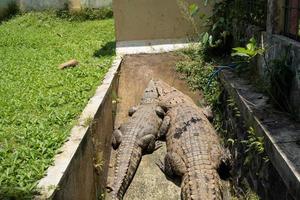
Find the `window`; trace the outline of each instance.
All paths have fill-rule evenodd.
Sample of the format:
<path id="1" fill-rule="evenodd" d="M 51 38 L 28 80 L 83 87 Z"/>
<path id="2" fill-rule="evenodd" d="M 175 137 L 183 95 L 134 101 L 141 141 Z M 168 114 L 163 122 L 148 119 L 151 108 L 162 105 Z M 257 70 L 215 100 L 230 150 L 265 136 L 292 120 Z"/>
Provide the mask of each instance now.
<path id="1" fill-rule="evenodd" d="M 284 31 L 286 35 L 290 37 L 295 39 L 300 40 L 300 0 L 286 0 L 285 13 L 285 24 Z"/>

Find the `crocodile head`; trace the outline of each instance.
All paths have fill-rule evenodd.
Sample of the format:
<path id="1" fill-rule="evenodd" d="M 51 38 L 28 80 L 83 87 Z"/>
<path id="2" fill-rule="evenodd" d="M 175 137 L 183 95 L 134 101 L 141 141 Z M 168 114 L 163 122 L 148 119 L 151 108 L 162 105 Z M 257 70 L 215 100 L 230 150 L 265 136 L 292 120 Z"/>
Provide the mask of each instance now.
<path id="1" fill-rule="evenodd" d="M 142 105 L 143 104 L 148 103 L 152 103 L 157 100 L 158 96 L 158 94 L 155 84 L 156 83 L 152 80 L 150 80 L 150 81 L 147 86 L 147 87 L 144 92 L 144 94 L 141 100 Z"/>
<path id="2" fill-rule="evenodd" d="M 173 87 L 170 86 L 164 82 L 160 80 L 154 82 L 158 93 L 159 99 L 159 105 L 164 108 L 168 109 L 178 105 L 179 104 L 186 102 L 193 102 L 191 99 L 178 90 Z"/>

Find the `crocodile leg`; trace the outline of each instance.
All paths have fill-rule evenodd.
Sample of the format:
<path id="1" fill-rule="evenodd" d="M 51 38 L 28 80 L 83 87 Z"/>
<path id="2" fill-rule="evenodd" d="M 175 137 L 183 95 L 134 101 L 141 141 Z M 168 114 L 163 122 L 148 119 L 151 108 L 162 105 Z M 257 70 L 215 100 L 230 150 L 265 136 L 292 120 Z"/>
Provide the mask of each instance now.
<path id="1" fill-rule="evenodd" d="M 122 133 L 119 129 L 115 129 L 117 130 L 114 130 L 112 137 L 112 145 L 115 150 L 118 148 L 121 143 L 122 139 Z"/>
<path id="2" fill-rule="evenodd" d="M 165 157 L 164 164 L 161 160 L 160 163 L 157 163 L 158 167 L 164 172 L 167 177 L 173 178 L 176 176 L 182 177 L 185 173 L 186 172 L 186 168 L 185 164 L 180 156 L 175 153 L 169 151 Z"/>
<path id="3" fill-rule="evenodd" d="M 146 135 L 141 138 L 140 137 L 139 143 L 138 143 L 140 147 L 144 150 L 145 153 L 152 153 L 155 149 L 155 136 L 151 134 L 147 134 L 149 135 Z"/>
<path id="4" fill-rule="evenodd" d="M 210 122 L 212 122 L 214 117 L 213 114 L 212 110 L 210 106 L 207 106 L 203 108 L 203 113 Z"/>
<path id="5" fill-rule="evenodd" d="M 211 152 L 211 158 L 214 164 L 215 164 L 214 168 L 217 169 L 219 169 L 221 165 L 223 165 L 230 169 L 232 164 L 232 157 L 230 151 L 219 145 L 214 145 L 211 149 L 210 154 Z"/>
<path id="6" fill-rule="evenodd" d="M 171 120 L 169 116 L 165 116 L 161 125 L 160 128 L 158 135 L 158 138 L 161 139 L 165 138 L 166 134 L 168 131 L 170 124 L 170 120 Z"/>

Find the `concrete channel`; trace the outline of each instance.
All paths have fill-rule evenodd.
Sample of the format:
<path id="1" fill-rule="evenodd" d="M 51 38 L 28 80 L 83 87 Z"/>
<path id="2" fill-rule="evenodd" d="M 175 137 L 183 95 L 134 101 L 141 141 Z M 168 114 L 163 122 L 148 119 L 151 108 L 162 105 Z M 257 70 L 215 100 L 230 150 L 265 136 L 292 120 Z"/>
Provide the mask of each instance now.
<path id="1" fill-rule="evenodd" d="M 47 171 L 47 175 L 39 182 L 38 187 L 41 193 L 34 199 L 103 199 L 107 183 L 109 183 L 113 175 L 113 170 L 115 154 L 111 147 L 111 134 L 114 127 L 117 127 L 128 118 L 127 114 L 130 107 L 138 104 L 146 86 L 151 79 L 160 79 L 177 88 L 194 99 L 195 103 L 199 104 L 202 98 L 201 94 L 190 91 L 187 85 L 175 70 L 175 64 L 181 59 L 171 53 L 164 53 L 162 54 L 149 54 L 129 55 L 122 58 L 117 58 L 110 69 L 102 83 L 98 88 L 81 115 L 78 122 L 71 131 L 70 137 L 60 150 L 60 153 L 55 158 L 54 164 Z M 180 199 L 180 187 L 171 181 L 167 180 L 165 176 L 154 163 L 165 156 L 165 146 L 164 146 L 152 154 L 144 156 L 135 177 L 126 194 L 125 199 L 145 199 L 149 200 L 154 199 Z M 88 119 L 93 119 L 89 126 L 85 124 Z M 117 106 L 114 102 L 118 102 Z"/>
<path id="2" fill-rule="evenodd" d="M 117 107 L 117 113 L 115 121 L 115 127 L 118 127 L 121 123 L 125 122 L 128 117 L 128 109 L 133 106 L 138 104 L 140 100 L 144 90 L 151 79 L 160 79 L 175 87 L 191 97 L 192 97 L 196 104 L 202 99 L 201 94 L 190 91 L 184 80 L 181 80 L 179 75 L 175 70 L 175 64 L 180 59 L 171 53 L 166 53 L 162 54 L 151 54 L 129 55 L 124 57 L 120 70 L 118 91 L 119 103 Z M 155 164 L 159 159 L 163 159 L 166 152 L 165 146 L 164 146 L 152 154 L 143 156 L 141 163 L 129 188 L 124 198 L 126 200 L 157 200 L 161 199 L 168 200 L 180 199 L 180 188 L 176 184 L 169 180 L 167 180 L 165 176 Z M 114 167 L 115 153 L 113 150 L 111 157 L 108 182 L 112 181 L 112 177 L 114 172 Z M 110 199 L 109 194 L 108 194 L 106 199 Z"/>

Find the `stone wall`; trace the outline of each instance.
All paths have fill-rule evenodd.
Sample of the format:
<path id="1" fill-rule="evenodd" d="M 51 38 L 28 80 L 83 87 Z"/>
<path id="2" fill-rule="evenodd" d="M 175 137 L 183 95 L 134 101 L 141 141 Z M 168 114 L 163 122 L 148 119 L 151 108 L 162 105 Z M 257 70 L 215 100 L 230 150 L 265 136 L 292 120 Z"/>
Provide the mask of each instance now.
<path id="1" fill-rule="evenodd" d="M 283 35 L 284 29 L 284 0 L 268 0 L 267 28 L 266 33 L 263 33 L 265 46 L 266 46 L 266 60 L 269 64 L 275 59 L 281 59 L 286 53 L 287 57 L 287 61 L 292 68 L 295 75 L 293 78 L 291 93 L 289 97 L 290 103 L 296 113 L 300 118 L 300 109 L 299 105 L 300 99 L 300 42 L 289 38 Z M 264 75 L 265 64 L 262 58 L 260 58 L 258 64 L 260 75 Z"/>
<path id="2" fill-rule="evenodd" d="M 19 0 L 19 5 L 21 10 L 24 11 L 39 10 L 56 9 L 61 9 L 65 7 L 68 3 L 68 0 Z"/>
<path id="3" fill-rule="evenodd" d="M 238 107 L 228 92 L 224 89 L 220 98 L 220 110 L 222 114 L 222 121 L 223 119 L 222 127 L 224 135 L 222 135 L 225 139 L 225 143 L 227 143 L 227 147 L 229 148 L 234 160 L 232 172 L 232 179 L 231 179 L 235 195 L 240 196 L 249 195 L 249 188 L 256 193 L 261 199 L 272 200 L 293 200 L 284 182 L 273 165 L 270 160 L 266 160 L 268 157 L 265 152 L 260 154 L 256 152 L 250 151 L 247 152 L 247 147 L 245 143 L 248 139 L 248 135 L 249 127 L 240 113 Z"/>
<path id="4" fill-rule="evenodd" d="M 284 58 L 285 55 L 287 55 L 287 61 L 290 66 L 291 66 L 295 76 L 290 78 L 293 78 L 293 82 L 291 92 L 289 99 L 291 104 L 298 115 L 300 118 L 300 109 L 299 105 L 300 99 L 300 42 L 294 40 L 284 36 L 280 35 L 272 34 L 269 39 L 267 43 L 269 47 L 267 53 L 267 60 L 268 62 L 272 62 L 272 60 L 277 59 Z"/>
<path id="5" fill-rule="evenodd" d="M 112 0 L 81 0 L 81 3 L 82 7 L 93 8 L 100 8 L 108 6 L 111 6 L 112 4 Z"/>
<path id="6" fill-rule="evenodd" d="M 300 158 L 299 154 L 300 150 L 300 137 L 299 133 L 300 129 L 300 123 L 296 122 L 284 113 L 276 110 L 270 102 L 270 98 L 262 93 L 258 92 L 255 86 L 253 86 L 249 80 L 244 79 L 230 71 L 222 71 L 219 77 L 224 90 L 220 103 L 220 113 L 223 117 L 220 117 L 220 124 L 224 131 L 221 132 L 224 137 L 224 141 L 231 150 L 235 163 L 233 171 L 234 172 L 233 179 L 234 184 L 237 188 L 245 182 L 260 195 L 262 199 L 278 199 L 282 200 L 289 199 L 300 199 Z"/>

